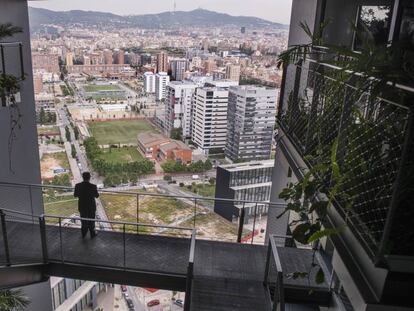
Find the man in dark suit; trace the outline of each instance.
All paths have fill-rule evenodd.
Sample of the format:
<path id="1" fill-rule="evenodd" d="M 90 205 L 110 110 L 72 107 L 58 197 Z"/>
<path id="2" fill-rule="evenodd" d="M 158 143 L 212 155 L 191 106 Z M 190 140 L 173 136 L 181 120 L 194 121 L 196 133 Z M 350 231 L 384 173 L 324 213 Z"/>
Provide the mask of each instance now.
<path id="1" fill-rule="evenodd" d="M 83 182 L 76 184 L 74 194 L 75 197 L 79 198 L 78 203 L 78 209 L 80 213 L 80 217 L 83 218 L 95 219 L 96 205 L 95 198 L 99 198 L 99 194 L 97 190 L 97 185 L 90 183 L 91 174 L 89 172 L 85 172 L 82 174 Z M 95 230 L 95 222 L 91 220 L 81 220 L 81 227 L 82 237 L 84 238 L 89 230 L 91 238 L 94 238 L 97 234 Z"/>

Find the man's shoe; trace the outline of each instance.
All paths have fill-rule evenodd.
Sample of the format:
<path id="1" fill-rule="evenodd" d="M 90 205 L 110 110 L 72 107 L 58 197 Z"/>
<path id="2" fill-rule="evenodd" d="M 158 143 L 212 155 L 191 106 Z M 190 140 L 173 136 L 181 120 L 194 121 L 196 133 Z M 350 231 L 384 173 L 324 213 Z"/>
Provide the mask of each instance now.
<path id="1" fill-rule="evenodd" d="M 95 231 L 91 233 L 91 237 L 92 239 L 96 237 L 96 236 L 99 234 Z"/>

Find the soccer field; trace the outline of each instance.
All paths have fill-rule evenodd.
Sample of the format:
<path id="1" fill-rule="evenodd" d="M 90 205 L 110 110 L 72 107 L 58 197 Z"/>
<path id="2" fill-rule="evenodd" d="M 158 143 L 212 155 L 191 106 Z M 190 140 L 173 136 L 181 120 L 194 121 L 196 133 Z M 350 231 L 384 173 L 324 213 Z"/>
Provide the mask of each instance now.
<path id="1" fill-rule="evenodd" d="M 91 133 L 93 137 L 95 137 L 100 145 L 119 144 L 137 144 L 137 135 L 142 132 L 149 131 L 156 131 L 152 125 L 148 121 L 144 120 L 129 120 L 125 121 L 116 121 L 94 122 L 90 122 L 88 125 Z"/>
<path id="2" fill-rule="evenodd" d="M 120 148 L 105 149 L 104 148 L 103 153 L 100 157 L 102 159 L 108 162 L 113 163 L 124 163 L 138 161 L 143 159 L 143 156 L 137 151 L 136 147 L 122 147 Z"/>
<path id="3" fill-rule="evenodd" d="M 83 87 L 86 93 L 87 92 L 91 92 L 106 91 L 116 91 L 120 90 L 119 86 L 115 85 L 95 85 L 92 84 L 88 85 L 84 85 Z"/>

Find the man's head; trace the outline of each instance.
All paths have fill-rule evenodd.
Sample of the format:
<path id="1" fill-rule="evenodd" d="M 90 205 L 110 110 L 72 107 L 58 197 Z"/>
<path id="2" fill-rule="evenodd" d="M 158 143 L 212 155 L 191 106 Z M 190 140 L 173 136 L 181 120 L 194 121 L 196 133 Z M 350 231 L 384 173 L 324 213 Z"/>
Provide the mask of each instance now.
<path id="1" fill-rule="evenodd" d="M 91 174 L 88 172 L 83 172 L 82 175 L 84 181 L 89 182 L 91 178 Z"/>

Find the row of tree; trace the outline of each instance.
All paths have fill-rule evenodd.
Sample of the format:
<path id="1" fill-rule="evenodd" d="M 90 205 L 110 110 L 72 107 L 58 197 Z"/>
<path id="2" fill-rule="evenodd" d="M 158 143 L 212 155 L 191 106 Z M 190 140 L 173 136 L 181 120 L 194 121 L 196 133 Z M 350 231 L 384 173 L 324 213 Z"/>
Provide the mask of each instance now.
<path id="1" fill-rule="evenodd" d="M 163 169 L 165 173 L 186 172 L 199 173 L 207 171 L 212 169 L 212 165 L 211 161 L 208 159 L 204 162 L 200 160 L 199 161 L 188 164 L 183 163 L 170 160 L 165 161 L 161 166 Z"/>
<path id="2" fill-rule="evenodd" d="M 95 171 L 100 175 L 105 177 L 104 182 L 105 186 L 115 186 L 121 184 L 121 183 L 136 182 L 141 175 L 155 172 L 154 171 L 154 164 L 150 161 L 146 159 L 130 162 L 122 163 L 114 163 L 106 161 L 102 157 L 103 152 L 99 146 L 96 139 L 93 137 L 85 139 L 84 144 L 86 153 Z"/>

